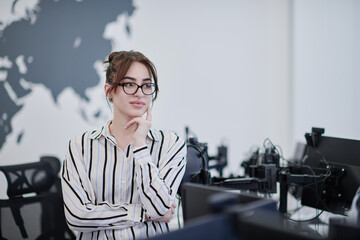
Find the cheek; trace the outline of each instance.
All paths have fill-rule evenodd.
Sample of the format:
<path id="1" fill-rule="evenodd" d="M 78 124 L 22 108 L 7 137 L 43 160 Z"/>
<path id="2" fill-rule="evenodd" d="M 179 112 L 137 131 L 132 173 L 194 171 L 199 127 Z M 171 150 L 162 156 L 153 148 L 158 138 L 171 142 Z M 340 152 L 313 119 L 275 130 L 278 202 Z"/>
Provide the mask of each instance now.
<path id="1" fill-rule="evenodd" d="M 148 100 L 147 98 L 146 105 L 147 108 L 151 106 L 152 102 L 152 98 L 149 98 Z"/>

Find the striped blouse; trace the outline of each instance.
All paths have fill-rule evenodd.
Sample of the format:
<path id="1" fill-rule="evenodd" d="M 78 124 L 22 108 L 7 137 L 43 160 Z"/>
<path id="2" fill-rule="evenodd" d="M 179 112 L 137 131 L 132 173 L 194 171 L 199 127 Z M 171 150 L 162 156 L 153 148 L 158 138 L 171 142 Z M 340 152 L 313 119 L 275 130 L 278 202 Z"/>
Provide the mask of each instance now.
<path id="1" fill-rule="evenodd" d="M 146 221 L 145 216 L 151 219 L 156 219 L 165 215 L 175 200 L 176 193 L 185 171 L 186 159 L 186 145 L 175 133 L 168 131 L 159 131 L 152 129 L 149 132 L 144 146 L 135 148 L 131 142 L 124 152 L 118 146 L 115 139 L 109 132 L 110 120 L 99 130 L 88 132 L 76 137 L 69 142 L 68 152 L 64 161 L 62 173 L 62 185 L 65 214 L 67 223 L 72 230 L 78 231 L 77 239 L 137 239 L 148 238 L 160 233 L 164 233 L 169 231 L 168 225 L 164 222 Z"/>

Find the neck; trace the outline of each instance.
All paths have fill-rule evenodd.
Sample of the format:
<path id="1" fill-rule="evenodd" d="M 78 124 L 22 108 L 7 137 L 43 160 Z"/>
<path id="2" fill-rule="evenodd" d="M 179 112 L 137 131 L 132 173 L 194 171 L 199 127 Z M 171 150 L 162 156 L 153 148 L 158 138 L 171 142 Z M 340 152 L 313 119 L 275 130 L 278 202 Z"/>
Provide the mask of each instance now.
<path id="1" fill-rule="evenodd" d="M 122 118 L 116 115 L 114 115 L 114 117 L 110 126 L 110 131 L 112 135 L 117 136 L 122 136 L 124 137 L 133 135 L 136 129 L 136 128 L 135 124 L 131 126 L 127 129 L 124 129 L 125 125 L 132 119 Z"/>

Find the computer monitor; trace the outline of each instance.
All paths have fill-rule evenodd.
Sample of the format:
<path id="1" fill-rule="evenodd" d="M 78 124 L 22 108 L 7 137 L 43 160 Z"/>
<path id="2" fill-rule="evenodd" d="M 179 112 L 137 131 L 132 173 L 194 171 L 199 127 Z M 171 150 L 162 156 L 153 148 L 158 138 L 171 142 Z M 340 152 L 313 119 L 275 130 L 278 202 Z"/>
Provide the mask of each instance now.
<path id="1" fill-rule="evenodd" d="M 294 224 L 290 222 L 280 214 L 277 210 L 275 201 L 250 194 L 240 193 L 240 191 L 234 192 L 234 190 L 220 187 L 203 185 L 191 183 L 185 183 L 183 187 L 183 206 L 185 227 L 181 229 L 155 238 L 156 239 L 200 239 L 263 239 L 279 239 L 283 240 L 292 239 L 296 240 L 305 239 L 320 239 L 317 233 L 305 226 L 300 226 L 298 223 Z"/>
<path id="2" fill-rule="evenodd" d="M 312 184 L 305 185 L 302 194 L 302 204 L 308 206 L 339 214 L 346 214 L 346 211 L 350 208 L 352 200 L 356 192 L 360 185 L 360 141 L 356 140 L 331 137 L 324 136 L 320 136 L 315 145 L 313 142 L 308 143 L 304 159 L 304 166 L 309 166 L 309 170 L 306 174 L 323 174 L 324 179 Z"/>
<path id="3" fill-rule="evenodd" d="M 225 197 L 227 199 L 221 198 L 223 199 L 222 204 L 226 204 L 228 205 L 235 204 L 244 208 L 244 209 L 251 210 L 259 209 L 272 211 L 277 212 L 276 203 L 275 201 L 250 194 L 241 193 L 237 189 L 236 193 L 234 190 L 220 187 L 212 186 L 208 186 L 199 184 L 189 183 L 184 183 L 182 190 L 182 198 L 183 216 L 185 225 L 187 221 L 191 220 L 208 215 L 212 214 L 217 211 L 213 209 L 220 206 L 215 206 L 210 203 L 211 199 L 216 195 L 220 197 Z M 219 194 L 223 194 L 222 196 Z"/>

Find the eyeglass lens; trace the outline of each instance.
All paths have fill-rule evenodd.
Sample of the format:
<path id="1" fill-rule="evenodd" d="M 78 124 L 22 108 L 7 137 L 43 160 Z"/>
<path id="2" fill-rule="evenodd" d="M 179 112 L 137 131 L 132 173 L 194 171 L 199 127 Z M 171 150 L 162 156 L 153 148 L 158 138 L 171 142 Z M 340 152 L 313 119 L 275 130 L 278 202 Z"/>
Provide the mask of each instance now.
<path id="1" fill-rule="evenodd" d="M 146 95 L 150 95 L 154 93 L 155 91 L 155 84 L 151 83 L 144 84 L 140 86 L 132 83 L 133 84 L 125 84 L 124 83 L 123 88 L 125 92 L 125 93 L 130 94 L 135 94 L 138 90 L 138 88 L 141 88 L 142 92 Z"/>

